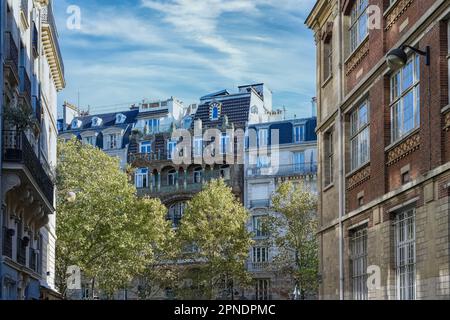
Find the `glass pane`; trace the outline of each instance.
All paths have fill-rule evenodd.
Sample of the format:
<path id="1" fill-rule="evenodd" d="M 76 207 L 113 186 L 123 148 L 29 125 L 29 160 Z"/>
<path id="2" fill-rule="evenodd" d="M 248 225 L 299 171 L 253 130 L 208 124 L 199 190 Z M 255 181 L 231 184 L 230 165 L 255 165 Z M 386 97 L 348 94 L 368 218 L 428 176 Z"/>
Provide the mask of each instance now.
<path id="1" fill-rule="evenodd" d="M 403 68 L 402 75 L 402 91 L 404 91 L 409 88 L 413 84 L 414 80 L 413 73 L 413 61 L 409 61 L 405 67 Z"/>
<path id="2" fill-rule="evenodd" d="M 404 96 L 403 101 L 403 133 L 404 133 L 408 132 L 414 128 L 414 94 L 412 90 Z"/>
<path id="3" fill-rule="evenodd" d="M 358 113 L 359 117 L 359 128 L 360 128 L 366 124 L 367 124 L 368 120 L 367 104 L 365 102 L 360 108 Z"/>

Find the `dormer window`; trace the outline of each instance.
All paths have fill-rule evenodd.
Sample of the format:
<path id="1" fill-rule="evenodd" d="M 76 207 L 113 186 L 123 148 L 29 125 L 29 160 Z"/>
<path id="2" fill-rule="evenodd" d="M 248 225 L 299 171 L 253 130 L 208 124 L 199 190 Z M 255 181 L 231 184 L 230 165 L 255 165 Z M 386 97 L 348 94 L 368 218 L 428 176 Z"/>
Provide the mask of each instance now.
<path id="1" fill-rule="evenodd" d="M 77 129 L 81 127 L 82 123 L 82 121 L 78 119 L 74 119 L 71 124 L 72 129 Z"/>
<path id="2" fill-rule="evenodd" d="M 116 119 L 115 123 L 118 124 L 123 124 L 125 121 L 127 117 L 124 114 L 120 113 L 116 115 Z"/>
<path id="3" fill-rule="evenodd" d="M 102 123 L 102 119 L 98 117 L 93 117 L 92 120 L 92 125 L 93 127 L 97 127 L 101 125 Z"/>
<path id="4" fill-rule="evenodd" d="M 221 107 L 222 107 L 221 103 L 217 102 L 212 102 L 210 105 L 210 120 L 212 120 L 214 121 L 219 119 L 221 114 Z"/>
<path id="5" fill-rule="evenodd" d="M 305 126 L 303 125 L 299 125 L 294 127 L 294 142 L 301 142 L 306 140 L 305 137 Z"/>

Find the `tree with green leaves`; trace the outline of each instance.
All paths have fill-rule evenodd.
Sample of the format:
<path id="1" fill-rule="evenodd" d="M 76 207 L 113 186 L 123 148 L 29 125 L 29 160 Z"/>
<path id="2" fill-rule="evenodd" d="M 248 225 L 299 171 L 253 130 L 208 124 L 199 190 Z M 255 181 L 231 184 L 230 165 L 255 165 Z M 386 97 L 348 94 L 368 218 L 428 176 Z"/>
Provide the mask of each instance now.
<path id="1" fill-rule="evenodd" d="M 272 198 L 272 209 L 274 213 L 267 216 L 263 222 L 263 227 L 269 235 L 269 240 L 277 249 L 277 253 L 274 258 L 271 268 L 282 274 L 290 277 L 295 283 L 297 288 L 300 292 L 300 298 L 303 299 L 308 295 L 315 295 L 318 288 L 318 242 L 316 237 L 317 227 L 317 220 L 316 216 L 317 204 L 317 196 L 308 189 L 303 182 L 298 183 L 284 182 L 277 189 Z"/>
<path id="2" fill-rule="evenodd" d="M 143 273 L 146 267 L 155 262 L 157 251 L 174 236 L 166 218 L 166 209 L 159 200 L 146 198 L 141 199 L 137 197 L 135 187 L 130 183 L 127 174 L 119 169 L 119 161 L 107 155 L 97 148 L 83 144 L 75 138 L 68 142 L 60 142 L 58 146 L 57 189 L 57 207 L 58 213 L 56 255 L 57 284 L 62 293 L 66 293 L 67 267 L 75 265 L 81 269 L 84 277 L 92 280 L 92 286 L 99 289 L 104 295 L 111 296 L 116 290 L 126 287 L 134 277 Z"/>
<path id="3" fill-rule="evenodd" d="M 245 266 L 251 244 L 252 244 L 251 235 L 246 228 L 248 213 L 232 192 L 231 188 L 225 184 L 223 179 L 210 181 L 201 192 L 195 195 L 192 200 L 188 202 L 177 236 L 182 248 L 196 248 L 192 250 L 182 250 L 183 254 L 181 260 L 185 262 L 183 267 L 186 277 L 190 279 L 189 289 L 195 288 L 196 296 L 191 298 L 215 299 L 220 298 L 224 299 L 233 298 L 236 287 L 249 283 L 249 276 L 246 270 Z M 181 285 L 177 292 L 195 292 L 191 290 L 183 290 L 186 286 Z"/>

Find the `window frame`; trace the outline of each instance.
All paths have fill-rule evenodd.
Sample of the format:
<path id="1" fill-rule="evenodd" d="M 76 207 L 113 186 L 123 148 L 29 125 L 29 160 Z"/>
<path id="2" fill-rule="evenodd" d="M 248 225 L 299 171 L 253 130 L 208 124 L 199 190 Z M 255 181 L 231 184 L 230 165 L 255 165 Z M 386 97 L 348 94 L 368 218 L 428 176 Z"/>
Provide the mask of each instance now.
<path id="1" fill-rule="evenodd" d="M 196 137 L 192 138 L 194 139 L 193 143 L 194 147 L 194 157 L 202 157 L 203 155 L 203 137 Z"/>
<path id="2" fill-rule="evenodd" d="M 368 25 L 369 20 L 367 12 L 369 5 L 369 0 L 356 0 L 353 5 L 350 12 L 350 21 L 349 30 L 350 54 L 356 51 L 361 44 L 365 41 L 369 34 L 369 30 Z M 360 39 L 360 22 L 364 15 L 367 19 L 366 24 L 366 32 L 364 36 Z M 363 8 L 361 7 L 361 3 L 364 1 L 367 5 Z"/>
<path id="3" fill-rule="evenodd" d="M 367 280 L 368 276 L 367 272 L 368 244 L 368 231 L 367 224 L 363 226 L 351 231 L 350 240 L 350 265 L 352 285 L 352 294 L 353 300 L 368 300 L 368 293 Z"/>
<path id="4" fill-rule="evenodd" d="M 408 208 L 396 213 L 394 223 L 394 237 L 395 265 L 396 287 L 397 300 L 415 300 L 417 296 L 417 280 L 416 265 L 417 261 L 416 256 L 416 208 Z M 411 233 L 412 237 L 408 237 L 408 232 Z M 413 279 L 409 278 L 411 274 L 412 271 Z M 401 278 L 404 274 L 405 278 Z M 411 286 L 411 280 L 413 281 Z"/>
<path id="5" fill-rule="evenodd" d="M 258 146 L 261 147 L 265 147 L 269 145 L 269 137 L 268 133 L 269 129 L 267 128 L 262 128 L 258 129 Z M 261 142 L 265 141 L 264 142 L 264 143 Z"/>
<path id="6" fill-rule="evenodd" d="M 151 141 L 144 141 L 140 143 L 139 148 L 141 154 L 148 154 L 152 153 L 152 145 Z"/>
<path id="7" fill-rule="evenodd" d="M 149 172 L 148 168 L 138 168 L 135 172 L 135 187 L 138 189 L 144 189 L 149 187 Z"/>
<path id="8" fill-rule="evenodd" d="M 306 128 L 305 124 L 301 124 L 299 125 L 295 125 L 294 128 L 294 141 L 295 143 L 302 142 L 306 141 Z M 298 133 L 297 131 L 298 129 Z"/>
<path id="9" fill-rule="evenodd" d="M 167 145 L 167 158 L 168 160 L 172 160 L 174 157 L 175 152 L 176 154 L 177 148 L 177 141 L 173 140 L 168 140 Z"/>
<path id="10" fill-rule="evenodd" d="M 225 133 L 221 135 L 220 146 L 220 154 L 223 155 L 228 154 L 230 150 L 229 151 L 230 141 L 230 136 Z M 224 142 L 225 140 L 225 144 Z"/>
<path id="11" fill-rule="evenodd" d="M 417 54 L 413 54 L 409 57 L 406 65 L 391 75 L 389 84 L 390 92 L 390 103 L 389 105 L 390 109 L 391 131 L 391 142 L 394 143 L 400 141 L 412 132 L 420 127 L 420 113 L 421 109 L 420 92 L 421 85 L 420 76 L 420 56 Z M 405 125 L 404 113 L 405 114 L 404 100 L 411 92 L 413 95 L 412 117 L 413 125 L 411 129 L 405 131 L 404 127 Z M 406 88 L 403 88 L 404 72 L 405 68 L 412 62 L 412 84 Z M 400 111 L 401 122 L 402 129 L 397 128 L 398 122 L 397 118 Z M 394 96 L 394 91 L 396 91 L 396 96 Z"/>
<path id="12" fill-rule="evenodd" d="M 357 170 L 366 164 L 370 162 L 370 105 L 368 99 L 367 99 L 357 105 L 350 114 L 350 133 L 349 137 L 350 155 L 350 167 L 351 171 Z M 361 150 L 362 142 L 361 138 L 366 138 L 367 142 L 367 153 L 364 158 Z M 366 118 L 365 122 L 361 123 L 360 120 L 360 112 L 365 106 L 366 112 Z M 354 142 L 356 142 L 357 149 L 355 155 Z"/>

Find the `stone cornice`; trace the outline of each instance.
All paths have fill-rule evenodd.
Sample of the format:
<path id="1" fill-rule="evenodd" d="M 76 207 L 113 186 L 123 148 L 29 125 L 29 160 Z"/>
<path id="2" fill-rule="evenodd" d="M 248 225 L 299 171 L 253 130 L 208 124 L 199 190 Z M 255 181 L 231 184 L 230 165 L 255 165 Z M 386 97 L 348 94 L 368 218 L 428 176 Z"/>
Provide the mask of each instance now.
<path id="1" fill-rule="evenodd" d="M 390 29 L 403 14 L 412 3 L 415 0 L 401 0 L 392 6 L 392 7 L 389 11 L 386 17 L 386 25 L 385 29 L 386 31 Z"/>

